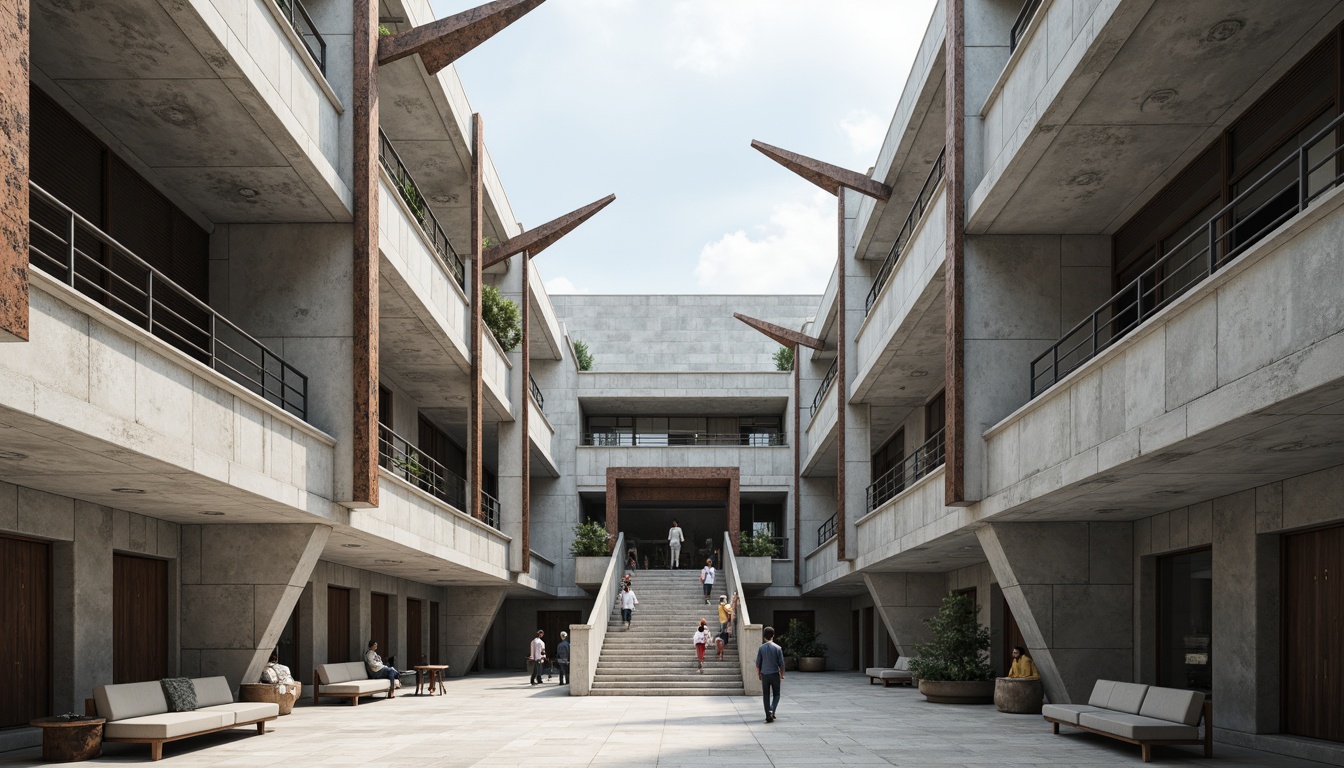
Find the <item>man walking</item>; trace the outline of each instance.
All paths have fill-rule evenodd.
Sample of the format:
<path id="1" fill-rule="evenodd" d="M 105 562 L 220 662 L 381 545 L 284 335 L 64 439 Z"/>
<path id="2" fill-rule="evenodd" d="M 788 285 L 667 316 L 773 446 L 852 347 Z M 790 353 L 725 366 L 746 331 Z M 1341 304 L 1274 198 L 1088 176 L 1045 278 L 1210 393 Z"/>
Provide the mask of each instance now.
<path id="1" fill-rule="evenodd" d="M 570 645 L 567 632 L 561 630 L 560 637 L 560 641 L 557 646 L 556 653 L 556 658 L 559 669 L 559 685 L 566 685 L 569 681 L 570 651 Z"/>
<path id="2" fill-rule="evenodd" d="M 775 631 L 773 627 L 764 627 L 762 634 L 764 642 L 759 648 L 755 661 L 758 678 L 762 683 L 762 697 L 765 710 L 765 723 L 772 723 L 776 718 L 775 712 L 780 698 L 781 682 L 784 677 L 784 658 L 781 647 L 773 642 Z"/>
<path id="3" fill-rule="evenodd" d="M 528 667 L 530 674 L 530 685 L 536 685 L 541 684 L 542 667 L 546 657 L 544 637 L 544 630 L 538 630 L 535 637 L 531 642 L 528 657 Z"/>
<path id="4" fill-rule="evenodd" d="M 700 574 L 700 580 L 703 587 L 704 604 L 709 605 L 709 597 L 715 581 L 715 572 L 712 559 L 706 559 L 705 565 Z"/>
<path id="5" fill-rule="evenodd" d="M 669 569 L 679 569 L 679 558 L 682 544 L 684 541 L 684 536 L 682 530 L 679 526 L 678 521 L 674 519 L 668 533 L 668 540 L 670 552 L 670 562 Z"/>

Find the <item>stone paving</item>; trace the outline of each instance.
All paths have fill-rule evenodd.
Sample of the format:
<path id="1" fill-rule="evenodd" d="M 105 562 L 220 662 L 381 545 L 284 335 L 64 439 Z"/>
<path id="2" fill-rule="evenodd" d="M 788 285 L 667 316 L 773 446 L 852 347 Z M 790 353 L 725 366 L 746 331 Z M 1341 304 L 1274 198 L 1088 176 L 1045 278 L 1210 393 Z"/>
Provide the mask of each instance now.
<path id="1" fill-rule="evenodd" d="M 859 673 L 789 674 L 775 724 L 764 725 L 760 700 L 753 697 L 571 697 L 557 685 L 529 687 L 525 673 L 480 675 L 449 681 L 447 696 L 365 700 L 357 707 L 335 703 L 301 706 L 273 723 L 265 737 L 248 728 L 167 744 L 162 764 L 176 766 L 600 766 L 725 768 L 776 766 L 898 765 L 903 766 L 1142 766 L 1137 747 L 1078 732 L 1055 736 L 1040 717 L 1004 715 L 989 706 L 966 707 L 928 704 L 913 689 L 872 687 Z M 1152 764 L 1294 768 L 1320 768 L 1320 764 L 1215 744 L 1215 760 L 1205 761 L 1199 748 L 1157 747 Z M 98 763 L 150 763 L 147 745 L 109 744 Z M 0 766 L 38 765 L 39 749 L 0 754 Z"/>

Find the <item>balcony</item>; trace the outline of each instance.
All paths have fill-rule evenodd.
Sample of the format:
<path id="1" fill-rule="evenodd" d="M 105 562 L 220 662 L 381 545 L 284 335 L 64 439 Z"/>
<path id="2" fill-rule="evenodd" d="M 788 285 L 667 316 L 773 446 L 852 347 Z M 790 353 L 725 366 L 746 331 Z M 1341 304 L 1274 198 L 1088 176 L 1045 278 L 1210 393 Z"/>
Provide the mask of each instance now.
<path id="1" fill-rule="evenodd" d="M 909 487 L 944 464 L 945 460 L 945 430 L 939 430 L 900 464 L 882 475 L 867 488 L 867 509 L 870 513 L 903 492 Z"/>
<path id="2" fill-rule="evenodd" d="M 379 464 L 383 469 L 460 511 L 466 510 L 466 483 L 464 479 L 447 469 L 440 463 L 420 450 L 386 426 L 379 424 Z"/>
<path id="3" fill-rule="evenodd" d="M 787 446 L 786 436 L 780 432 L 764 433 L 714 434 L 696 433 L 692 434 L 619 432 L 585 432 L 581 437 L 583 446 L 609 447 L 669 447 L 692 446 L 734 447 L 776 447 Z"/>
<path id="4" fill-rule="evenodd" d="M 1197 286 L 1249 248 L 1305 210 L 1310 204 L 1344 180 L 1339 159 L 1342 147 L 1336 145 L 1336 134 L 1344 119 L 1341 114 L 1268 171 L 1091 314 L 1030 363 L 1031 395 L 1033 399 Z"/>
<path id="5" fill-rule="evenodd" d="M 307 419 L 308 378 L 254 338 L 35 184 L 30 181 L 30 264 L 190 357 L 278 407 L 302 419 Z"/>
<path id="6" fill-rule="evenodd" d="M 306 9 L 300 0 L 276 0 L 279 9 L 303 48 L 309 54 L 321 73 L 326 76 L 326 43 Z"/>
<path id="7" fill-rule="evenodd" d="M 836 378 L 838 370 L 838 359 L 833 361 L 827 372 L 819 385 L 810 405 L 810 410 L 814 417 L 820 408 L 823 400 L 833 384 Z"/>
<path id="8" fill-rule="evenodd" d="M 833 515 L 820 525 L 817 530 L 817 547 L 820 547 L 837 536 L 838 513 Z"/>
<path id="9" fill-rule="evenodd" d="M 901 261 L 908 245 L 933 200 L 936 191 L 943 178 L 945 169 L 945 148 L 939 154 L 908 214 L 885 261 L 875 276 L 865 303 L 865 315 L 871 312 L 883 289 Z"/>
<path id="10" fill-rule="evenodd" d="M 487 492 L 482 491 L 482 511 L 486 524 L 497 530 L 501 530 L 501 506 L 499 500 Z"/>
<path id="11" fill-rule="evenodd" d="M 544 412 L 545 406 L 545 399 L 534 377 L 529 373 L 529 388 L 531 395 L 539 410 Z"/>
<path id="12" fill-rule="evenodd" d="M 465 289 L 465 265 L 453 246 L 439 220 L 430 209 L 426 198 L 385 134 L 379 132 L 379 160 L 396 190 L 425 237 L 431 244 L 441 263 L 460 288 Z"/>

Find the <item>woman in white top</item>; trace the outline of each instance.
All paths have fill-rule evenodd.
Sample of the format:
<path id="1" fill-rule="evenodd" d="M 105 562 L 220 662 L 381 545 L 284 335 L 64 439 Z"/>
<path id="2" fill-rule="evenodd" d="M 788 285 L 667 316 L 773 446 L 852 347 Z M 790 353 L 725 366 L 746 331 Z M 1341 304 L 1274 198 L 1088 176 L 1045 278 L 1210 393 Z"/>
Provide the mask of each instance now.
<path id="1" fill-rule="evenodd" d="M 623 590 L 618 594 L 617 601 L 621 609 L 623 623 L 626 630 L 630 627 L 634 607 L 638 605 L 638 600 L 628 581 L 624 586 Z"/>
<path id="2" fill-rule="evenodd" d="M 700 577 L 700 581 L 703 586 L 704 603 L 708 605 L 710 600 L 709 596 L 713 588 L 715 580 L 715 572 L 712 559 L 706 559 L 705 567 L 701 569 Z"/>
<path id="3" fill-rule="evenodd" d="M 703 675 L 703 663 L 707 645 L 710 641 L 711 637 L 704 619 L 701 619 L 698 628 L 693 637 L 693 642 L 696 649 L 699 672 Z"/>
<path id="4" fill-rule="evenodd" d="M 685 539 L 682 530 L 679 526 L 678 521 L 674 519 L 668 533 L 668 540 L 670 551 L 670 569 L 679 569 L 679 559 L 681 546 Z"/>

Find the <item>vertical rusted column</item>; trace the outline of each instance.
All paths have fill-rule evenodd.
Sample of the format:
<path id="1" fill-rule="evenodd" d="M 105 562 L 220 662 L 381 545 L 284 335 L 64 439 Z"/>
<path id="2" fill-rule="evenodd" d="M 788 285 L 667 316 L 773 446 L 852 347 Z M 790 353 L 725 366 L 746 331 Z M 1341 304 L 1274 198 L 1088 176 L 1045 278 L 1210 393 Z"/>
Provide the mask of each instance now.
<path id="1" fill-rule="evenodd" d="M 525 252 L 519 255 L 522 273 L 522 303 L 521 312 L 522 334 L 521 347 L 523 386 L 521 422 L 522 439 L 521 444 L 521 517 L 522 558 L 521 571 L 525 573 L 530 572 L 530 413 L 532 407 L 530 361 L 530 287 L 529 283 L 530 255 Z"/>
<path id="2" fill-rule="evenodd" d="M 608 467 L 606 475 L 605 523 L 610 539 L 610 548 L 614 548 L 618 533 L 618 483 L 612 468 Z"/>
<path id="3" fill-rule="evenodd" d="M 29 293 L 28 270 L 29 246 L 29 143 L 30 129 L 29 0 L 0 0 L 0 341 L 27 341 L 29 337 Z"/>
<path id="4" fill-rule="evenodd" d="M 837 560 L 847 560 L 846 499 L 846 452 L 847 402 L 846 371 L 847 323 L 845 231 L 845 190 L 842 186 L 837 192 L 837 233 L 838 255 L 837 265 L 836 324 L 837 335 L 836 354 L 836 376 L 833 386 L 837 392 L 836 400 L 837 506 L 836 512 L 837 532 Z"/>
<path id="5" fill-rule="evenodd" d="M 801 431 L 800 422 L 800 363 L 801 347 L 794 345 L 793 382 L 793 534 L 793 553 L 795 586 L 801 587 L 801 534 L 800 465 L 801 461 L 800 450 Z"/>
<path id="6" fill-rule="evenodd" d="M 947 0 L 946 65 L 946 164 L 947 230 L 945 259 L 946 369 L 945 504 L 950 505 L 968 504 L 965 483 L 964 286 L 965 163 L 964 44 L 964 0 Z"/>
<path id="7" fill-rule="evenodd" d="M 374 0 L 355 0 L 353 26 L 354 167 L 353 258 L 353 419 L 352 502 L 373 506 L 378 505 L 378 381 L 379 377 L 378 290 L 378 140 L 379 116 L 377 51 L 378 3 Z"/>
<path id="8" fill-rule="evenodd" d="M 470 200 L 470 227 L 471 249 L 470 288 L 471 314 L 470 328 L 471 350 L 470 390 L 468 419 L 468 514 L 479 520 L 484 520 L 482 505 L 483 477 L 483 379 L 482 374 L 483 342 L 482 294 L 484 236 L 483 231 L 484 212 L 483 207 L 483 123 L 479 112 L 472 115 L 472 158 Z"/>
<path id="9" fill-rule="evenodd" d="M 734 467 L 728 481 L 727 518 L 728 530 L 734 554 L 740 555 L 740 469 Z"/>

